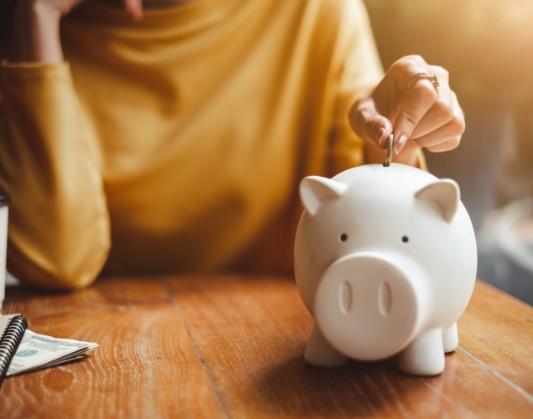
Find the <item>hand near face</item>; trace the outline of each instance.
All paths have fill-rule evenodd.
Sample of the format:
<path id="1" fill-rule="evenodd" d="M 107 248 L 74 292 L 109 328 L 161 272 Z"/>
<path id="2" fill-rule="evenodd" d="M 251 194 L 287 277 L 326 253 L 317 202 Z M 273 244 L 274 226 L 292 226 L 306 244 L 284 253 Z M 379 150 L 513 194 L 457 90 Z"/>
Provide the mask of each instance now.
<path id="1" fill-rule="evenodd" d="M 34 10 L 43 12 L 45 11 L 50 14 L 54 13 L 60 17 L 67 15 L 70 11 L 86 0 L 19 0 L 16 7 L 27 10 Z M 136 20 L 142 18 L 142 0 L 120 0 L 127 12 Z"/>
<path id="2" fill-rule="evenodd" d="M 356 134 L 365 141 L 378 144 L 381 148 L 386 148 L 390 134 L 394 134 L 394 149 L 396 153 L 412 153 L 422 146 L 435 153 L 453 149 L 458 146 L 465 127 L 464 115 L 458 103 L 455 93 L 450 89 L 448 72 L 443 67 L 428 65 L 420 56 L 406 56 L 395 62 L 389 69 L 380 83 L 371 93 L 355 102 L 349 113 L 349 120 Z M 412 79 L 416 73 L 428 73 L 437 76 L 439 84 L 436 88 L 428 78 Z"/>
<path id="3" fill-rule="evenodd" d="M 60 19 L 85 0 L 18 0 L 13 19 L 13 26 L 11 51 L 9 55 L 9 61 L 16 62 L 60 63 L 64 61 L 59 34 Z M 120 0 L 124 6 L 127 13 L 131 15 L 134 20 L 142 20 L 142 0 Z"/>

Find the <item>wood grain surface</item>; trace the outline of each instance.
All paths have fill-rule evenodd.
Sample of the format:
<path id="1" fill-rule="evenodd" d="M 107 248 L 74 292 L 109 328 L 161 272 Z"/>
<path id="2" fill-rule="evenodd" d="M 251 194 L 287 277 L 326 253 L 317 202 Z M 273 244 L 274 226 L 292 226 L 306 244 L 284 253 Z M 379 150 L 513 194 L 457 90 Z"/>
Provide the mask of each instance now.
<path id="1" fill-rule="evenodd" d="M 97 342 L 100 346 L 85 360 L 6 379 L 0 393 L 0 418 L 301 418 L 419 418 L 533 418 L 533 309 L 480 282 L 476 286 L 472 300 L 459 322 L 460 348 L 446 357 L 446 369 L 442 375 L 430 378 L 410 377 L 399 372 L 394 358 L 382 362 L 366 363 L 351 361 L 344 367 L 329 370 L 307 366 L 303 360 L 303 352 L 314 321 L 302 305 L 293 280 L 289 278 L 252 277 L 226 275 L 159 278 L 121 278 L 100 280 L 89 289 L 72 293 L 40 293 L 22 288 L 8 288 L 3 313 L 20 312 L 27 317 L 31 330 L 49 335 Z"/>

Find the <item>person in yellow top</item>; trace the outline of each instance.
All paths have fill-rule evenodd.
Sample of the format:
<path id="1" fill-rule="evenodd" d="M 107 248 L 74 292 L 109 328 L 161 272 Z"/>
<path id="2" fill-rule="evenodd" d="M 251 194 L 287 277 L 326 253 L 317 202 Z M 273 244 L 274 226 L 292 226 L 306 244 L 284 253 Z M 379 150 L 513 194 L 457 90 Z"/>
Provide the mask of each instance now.
<path id="1" fill-rule="evenodd" d="M 9 227 L 8 270 L 22 282 L 48 288 L 77 288 L 89 285 L 99 275 L 138 275 L 242 269 L 276 272 L 291 270 L 293 238 L 299 213 L 297 186 L 302 177 L 312 174 L 330 176 L 364 162 L 384 162 L 384 144 L 394 132 L 397 163 L 420 164 L 418 150 L 443 151 L 457 147 L 464 128 L 464 118 L 454 93 L 450 90 L 446 71 L 415 56 L 403 57 L 383 75 L 364 7 L 359 0 L 123 0 L 123 7 L 111 0 L 17 0 L 9 49 L 1 67 L 0 156 L 0 182 L 12 195 Z M 420 72 L 438 76 L 438 88 L 427 77 L 412 79 Z"/>

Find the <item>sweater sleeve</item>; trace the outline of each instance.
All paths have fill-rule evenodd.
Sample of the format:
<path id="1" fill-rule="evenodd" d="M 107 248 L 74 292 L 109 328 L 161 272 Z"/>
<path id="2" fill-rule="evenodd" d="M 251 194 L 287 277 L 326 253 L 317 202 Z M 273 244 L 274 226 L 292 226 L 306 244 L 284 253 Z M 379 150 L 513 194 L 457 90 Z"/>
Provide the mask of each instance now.
<path id="1" fill-rule="evenodd" d="M 0 182 L 11 194 L 12 200 L 9 215 L 7 269 L 22 282 L 41 287 L 64 289 L 85 287 L 95 279 L 105 262 L 110 245 L 110 228 L 102 179 L 95 151 L 96 142 L 85 125 L 67 63 L 57 65 L 43 64 L 11 64 L 3 62 L 0 80 L 3 100 L 0 104 Z"/>
<path id="2" fill-rule="evenodd" d="M 343 16 L 340 27 L 334 60 L 338 63 L 337 82 L 337 94 L 330 136 L 330 174 L 334 175 L 351 167 L 363 164 L 363 141 L 357 137 L 349 125 L 348 112 L 355 100 L 378 84 L 384 75 L 374 40 L 367 13 L 361 0 L 345 0 Z"/>

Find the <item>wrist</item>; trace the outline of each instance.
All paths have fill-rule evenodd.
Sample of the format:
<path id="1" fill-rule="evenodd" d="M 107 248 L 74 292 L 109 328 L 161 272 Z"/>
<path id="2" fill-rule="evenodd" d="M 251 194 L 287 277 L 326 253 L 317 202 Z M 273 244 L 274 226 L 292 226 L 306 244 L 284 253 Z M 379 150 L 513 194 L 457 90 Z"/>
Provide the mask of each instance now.
<path id="1" fill-rule="evenodd" d="M 13 27 L 11 47 L 10 61 L 15 62 L 40 62 L 55 63 L 62 62 L 63 59 L 59 37 L 59 27 L 61 16 L 61 12 L 48 2 L 37 0 L 21 0 L 17 4 L 13 18 Z"/>
<path id="2" fill-rule="evenodd" d="M 19 0 L 15 9 L 14 16 L 14 27 L 17 24 L 32 24 L 36 22 L 44 23 L 47 25 L 58 25 L 61 17 L 61 11 L 48 2 L 40 0 Z"/>

